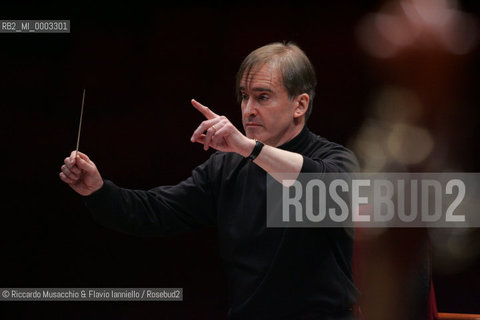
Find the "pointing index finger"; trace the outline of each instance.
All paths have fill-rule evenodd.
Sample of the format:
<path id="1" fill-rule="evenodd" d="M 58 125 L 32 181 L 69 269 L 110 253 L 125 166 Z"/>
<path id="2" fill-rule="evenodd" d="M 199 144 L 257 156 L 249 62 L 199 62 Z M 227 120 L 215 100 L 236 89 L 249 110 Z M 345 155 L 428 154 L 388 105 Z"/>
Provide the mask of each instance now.
<path id="1" fill-rule="evenodd" d="M 212 119 L 216 117 L 218 117 L 219 116 L 212 111 L 212 110 L 196 101 L 197 100 L 193 99 L 191 101 L 192 105 L 208 119 Z"/>

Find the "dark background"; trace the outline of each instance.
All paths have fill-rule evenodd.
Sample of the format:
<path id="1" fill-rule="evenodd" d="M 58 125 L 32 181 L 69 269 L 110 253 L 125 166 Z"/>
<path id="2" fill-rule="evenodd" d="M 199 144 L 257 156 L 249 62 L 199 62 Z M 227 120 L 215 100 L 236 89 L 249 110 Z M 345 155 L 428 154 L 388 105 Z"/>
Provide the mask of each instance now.
<path id="1" fill-rule="evenodd" d="M 80 147 L 96 164 L 103 176 L 124 187 L 146 189 L 162 184 L 174 184 L 188 177 L 194 167 L 207 159 L 211 152 L 189 142 L 192 133 L 203 118 L 190 104 L 191 97 L 209 106 L 217 113 L 225 115 L 241 129 L 240 110 L 235 100 L 234 77 L 241 60 L 253 49 L 273 41 L 293 40 L 300 45 L 311 59 L 318 74 L 317 98 L 309 126 L 311 131 L 348 146 L 365 118 L 368 99 L 380 82 L 354 37 L 354 30 L 362 15 L 378 9 L 380 1 L 292 1 L 242 2 L 231 4 L 210 2 L 150 4 L 139 1 L 106 5 L 99 1 L 23 2 L 11 1 L 0 4 L 0 19 L 71 19 L 71 34 L 0 34 L 0 53 L 1 179 L 3 186 L 0 208 L 1 254 L 0 287 L 184 287 L 184 302 L 151 302 L 1 303 L 0 313 L 16 318 L 46 317 L 92 318 L 221 319 L 227 312 L 226 286 L 214 229 L 166 238 L 137 238 L 117 233 L 94 223 L 80 198 L 57 177 L 65 157 L 75 148 L 82 92 L 86 88 L 85 114 Z M 478 260 L 454 274 L 434 274 L 439 310 L 446 312 L 480 312 L 478 289 L 480 285 L 479 264 Z M 461 103 L 477 116 L 479 73 L 478 48 L 471 63 L 468 84 Z M 477 132 L 468 136 L 473 150 L 464 166 L 465 171 L 479 171 Z M 479 15 L 479 2 L 462 0 L 462 10 Z"/>

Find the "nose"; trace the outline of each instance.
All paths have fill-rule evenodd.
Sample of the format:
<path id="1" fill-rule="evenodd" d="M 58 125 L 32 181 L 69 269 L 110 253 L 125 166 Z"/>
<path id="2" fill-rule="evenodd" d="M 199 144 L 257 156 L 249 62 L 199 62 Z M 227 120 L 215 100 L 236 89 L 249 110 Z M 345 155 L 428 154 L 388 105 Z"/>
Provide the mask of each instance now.
<path id="1" fill-rule="evenodd" d="M 248 99 L 243 102 L 243 112 L 244 116 L 249 117 L 258 115 L 257 114 L 257 107 L 255 101 L 252 99 Z"/>

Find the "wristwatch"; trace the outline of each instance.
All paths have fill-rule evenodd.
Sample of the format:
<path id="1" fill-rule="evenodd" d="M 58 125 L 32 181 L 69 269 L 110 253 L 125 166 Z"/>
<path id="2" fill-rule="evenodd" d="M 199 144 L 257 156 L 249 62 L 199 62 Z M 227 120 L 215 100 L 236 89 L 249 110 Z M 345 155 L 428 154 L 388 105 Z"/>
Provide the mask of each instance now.
<path id="1" fill-rule="evenodd" d="M 262 142 L 256 139 L 254 139 L 256 143 L 254 148 L 253 149 L 251 153 L 247 158 L 247 160 L 252 161 L 259 155 L 264 145 Z"/>

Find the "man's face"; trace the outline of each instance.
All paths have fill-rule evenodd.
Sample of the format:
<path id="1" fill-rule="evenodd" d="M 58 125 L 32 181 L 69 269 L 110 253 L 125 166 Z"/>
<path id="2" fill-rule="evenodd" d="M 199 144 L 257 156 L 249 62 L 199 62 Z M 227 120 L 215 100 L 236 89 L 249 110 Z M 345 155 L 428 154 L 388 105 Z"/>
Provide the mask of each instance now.
<path id="1" fill-rule="evenodd" d="M 271 146 L 278 146 L 288 141 L 293 138 L 295 133 L 294 112 L 294 102 L 288 96 L 286 88 L 284 87 L 280 71 L 270 64 L 266 64 L 260 67 L 254 67 L 251 71 L 247 79 L 245 73 L 242 78 L 240 84 L 242 119 L 243 126 L 247 137 L 257 139 Z"/>

